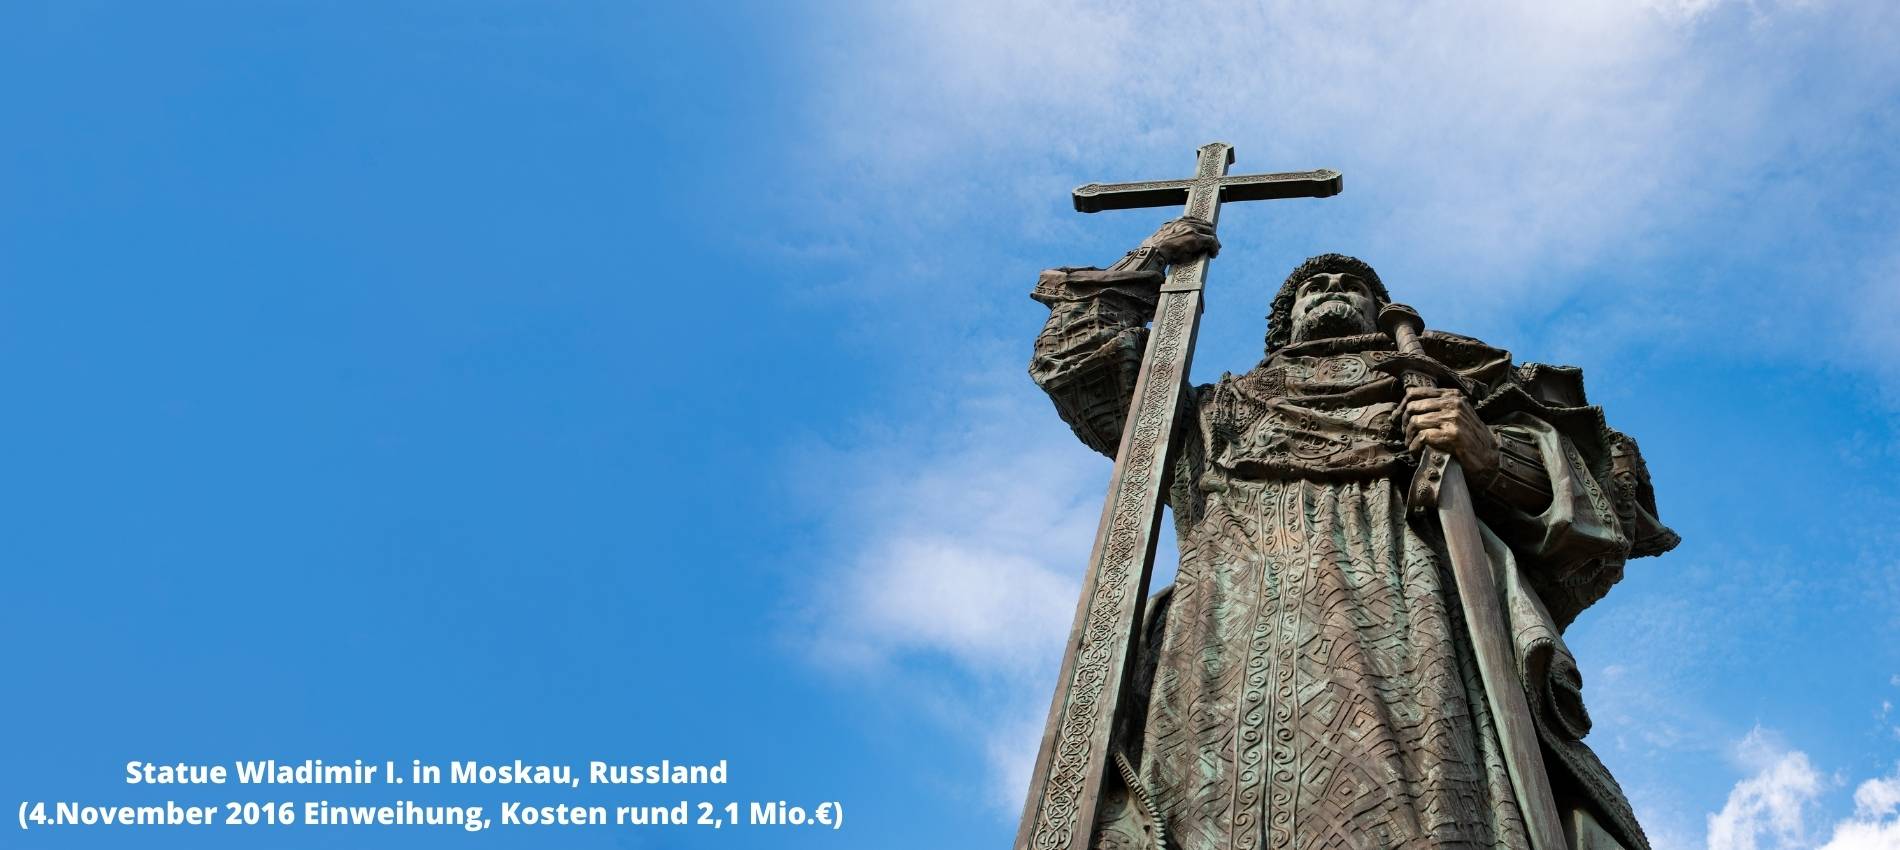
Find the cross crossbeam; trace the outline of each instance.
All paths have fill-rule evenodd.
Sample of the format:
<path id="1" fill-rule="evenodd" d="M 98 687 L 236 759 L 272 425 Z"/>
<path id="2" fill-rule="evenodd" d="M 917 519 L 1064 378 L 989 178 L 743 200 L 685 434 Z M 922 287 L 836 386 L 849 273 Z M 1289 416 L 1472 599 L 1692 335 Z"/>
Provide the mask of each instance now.
<path id="1" fill-rule="evenodd" d="M 1332 196 L 1342 190 L 1342 174 L 1329 168 L 1311 171 L 1245 175 L 1221 176 L 1215 180 L 1221 202 Z M 1109 210 L 1186 205 L 1192 189 L 1206 178 L 1108 184 L 1091 183 L 1073 190 L 1073 203 L 1077 211 L 1087 213 Z"/>

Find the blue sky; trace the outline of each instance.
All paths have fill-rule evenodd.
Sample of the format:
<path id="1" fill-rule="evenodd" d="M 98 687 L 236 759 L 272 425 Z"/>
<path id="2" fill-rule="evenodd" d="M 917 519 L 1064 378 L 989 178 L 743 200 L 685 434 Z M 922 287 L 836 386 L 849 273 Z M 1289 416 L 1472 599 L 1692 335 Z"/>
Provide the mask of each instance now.
<path id="1" fill-rule="evenodd" d="M 717 798 L 844 801 L 842 832 L 272 832 L 279 847 L 958 847 L 1007 844 L 1108 469 L 1070 437 L 1022 372 L 1042 310 L 1025 296 L 1040 267 L 1111 261 L 1166 217 L 1157 211 L 1078 216 L 1067 205 L 1074 184 L 1186 174 L 1199 143 L 1234 143 L 1240 171 L 1339 168 L 1347 191 L 1334 199 L 1237 206 L 1224 215 L 1195 376 L 1253 364 L 1272 286 L 1304 256 L 1334 249 L 1361 255 L 1432 325 L 1479 336 L 1531 360 L 1580 364 L 1614 424 L 1641 439 L 1680 550 L 1645 562 L 1570 631 L 1597 726 L 1590 738 L 1630 792 L 1658 848 L 1900 847 L 1900 367 L 1899 15 L 1882 3 L 1663 0 L 1532 10 L 1508 4 L 1173 3 L 1165 14 L 1118 2 L 742 4 L 72 3 L 0 8 L 0 370 L 9 403 L 0 423 L 6 691 L 0 798 L 140 803 L 188 795 L 119 784 L 128 759 L 730 760 L 735 782 Z M 11 832 L 6 847 L 258 846 L 259 833 Z M 511 795 L 479 788 L 441 798 L 489 805 Z M 331 788 L 336 802 L 389 796 Z"/>

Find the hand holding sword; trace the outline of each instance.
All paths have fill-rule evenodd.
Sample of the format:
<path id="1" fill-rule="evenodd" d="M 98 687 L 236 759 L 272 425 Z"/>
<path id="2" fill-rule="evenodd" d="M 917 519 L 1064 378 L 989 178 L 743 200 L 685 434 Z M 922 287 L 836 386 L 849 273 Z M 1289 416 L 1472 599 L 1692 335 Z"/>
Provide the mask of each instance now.
<path id="1" fill-rule="evenodd" d="M 1525 693 L 1520 683 L 1493 569 L 1485 550 L 1461 459 L 1497 465 L 1497 445 L 1459 390 L 1437 388 L 1431 375 L 1409 370 L 1400 376 L 1407 390 L 1405 426 L 1408 448 L 1420 452 L 1419 477 L 1412 488 L 1413 510 L 1435 504 L 1467 628 L 1491 712 L 1498 728 L 1508 771 L 1534 850 L 1566 850 L 1567 846 Z M 1424 357 L 1420 334 L 1423 324 L 1418 312 L 1402 304 L 1387 304 L 1379 314 L 1380 326 L 1393 337 L 1400 355 Z"/>

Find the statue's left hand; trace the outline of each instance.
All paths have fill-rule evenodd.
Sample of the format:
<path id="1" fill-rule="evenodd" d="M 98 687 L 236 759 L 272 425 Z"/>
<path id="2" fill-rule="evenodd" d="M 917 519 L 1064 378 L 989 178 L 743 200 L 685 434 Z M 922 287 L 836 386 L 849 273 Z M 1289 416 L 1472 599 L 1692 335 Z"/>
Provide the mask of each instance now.
<path id="1" fill-rule="evenodd" d="M 1480 419 L 1461 391 L 1456 389 L 1410 388 L 1406 392 L 1401 411 L 1408 450 L 1416 452 L 1427 446 L 1451 454 L 1464 468 L 1469 478 L 1480 482 L 1488 480 L 1499 467 L 1499 450 L 1496 438 Z"/>

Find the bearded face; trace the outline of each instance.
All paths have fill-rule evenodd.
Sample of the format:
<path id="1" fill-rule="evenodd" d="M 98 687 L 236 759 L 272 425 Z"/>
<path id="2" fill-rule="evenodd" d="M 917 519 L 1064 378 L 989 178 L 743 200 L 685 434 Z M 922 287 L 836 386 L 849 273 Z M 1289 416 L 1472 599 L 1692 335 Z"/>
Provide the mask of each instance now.
<path id="1" fill-rule="evenodd" d="M 1313 340 L 1376 332 L 1378 304 L 1366 282 L 1357 276 L 1347 273 L 1320 273 L 1300 282 L 1290 312 L 1292 342 L 1299 343 Z"/>

